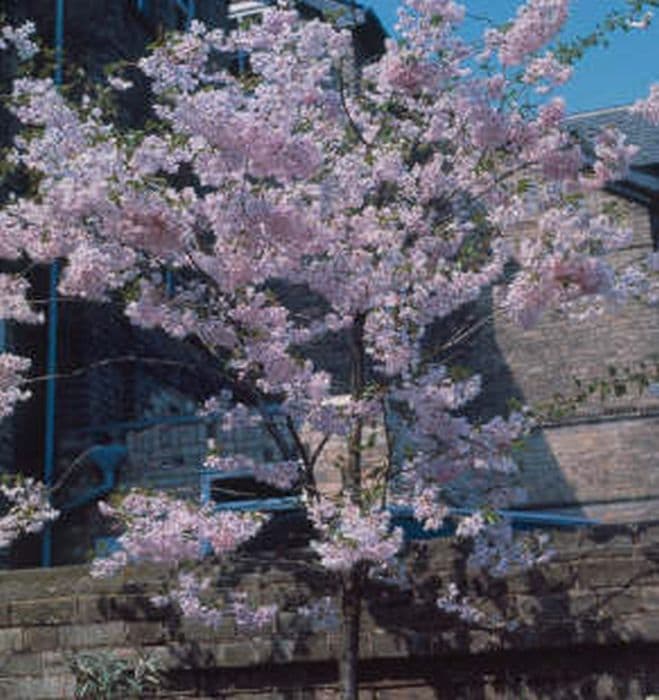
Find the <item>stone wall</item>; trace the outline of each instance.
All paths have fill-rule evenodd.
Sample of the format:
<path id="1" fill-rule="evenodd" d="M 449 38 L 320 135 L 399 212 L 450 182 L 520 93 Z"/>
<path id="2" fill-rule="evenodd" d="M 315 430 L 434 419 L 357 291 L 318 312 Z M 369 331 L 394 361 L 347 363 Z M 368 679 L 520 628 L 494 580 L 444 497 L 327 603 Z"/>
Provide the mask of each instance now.
<path id="1" fill-rule="evenodd" d="M 576 396 L 575 376 L 586 386 L 593 380 L 610 378 L 609 367 L 637 369 L 643 361 L 653 366 L 659 356 L 659 309 L 632 301 L 615 312 L 576 321 L 558 312 L 549 313 L 533 328 L 521 330 L 496 309 L 490 294 L 484 292 L 479 301 L 438 325 L 428 339 L 428 348 L 441 361 L 465 366 L 483 375 L 484 392 L 469 410 L 476 417 L 484 418 L 506 412 L 511 397 L 534 408 L 553 401 L 556 396 Z M 593 396 L 569 415 L 543 426 L 519 455 L 523 470 L 523 482 L 528 491 L 527 506 L 585 513 L 602 520 L 639 519 L 645 507 L 641 501 L 658 499 L 659 466 L 654 458 L 659 451 L 659 433 L 656 422 L 659 411 L 659 397 L 631 391 L 621 396 Z M 629 248 L 616 254 L 615 266 L 621 268 L 651 251 L 653 243 L 648 208 L 605 192 L 595 195 L 596 201 L 613 203 L 627 214 L 634 233 Z M 449 341 L 456 332 L 472 330 L 466 343 L 451 345 Z M 531 219 L 521 226 L 518 236 L 533 233 L 535 224 Z M 630 499 L 638 502 L 635 508 L 627 507 Z"/>
<path id="2" fill-rule="evenodd" d="M 568 503 L 578 504 L 583 512 L 593 517 L 615 520 L 642 520 L 651 515 L 646 509 L 655 508 L 659 495 L 659 466 L 656 461 L 659 448 L 659 414 L 648 416 L 641 415 L 624 418 L 592 421 L 549 427 L 535 434 L 527 443 L 520 459 L 531 502 L 546 507 L 559 507 Z"/>
<path id="3" fill-rule="evenodd" d="M 466 700 L 641 699 L 659 691 L 659 671 L 656 664 L 659 641 L 659 527 L 619 528 L 610 527 L 555 535 L 556 558 L 538 570 L 493 583 L 466 575 L 460 558 L 447 540 L 416 547 L 410 556 L 414 584 L 406 591 L 373 584 L 367 594 L 361 642 L 361 697 L 365 700 L 443 699 Z M 335 700 L 337 634 L 335 629 L 317 629 L 295 611 L 312 597 L 332 591 L 331 582 L 309 571 L 306 553 L 299 551 L 283 557 L 243 558 L 219 578 L 224 589 L 237 584 L 257 602 L 278 601 L 281 612 L 272 627 L 258 634 L 238 634 L 230 617 L 215 631 L 184 624 L 150 605 L 149 594 L 157 589 L 164 573 L 156 569 L 127 570 L 123 576 L 101 581 L 90 580 L 82 566 L 0 573 L 0 696 L 7 699 L 73 698 L 74 681 L 67 664 L 67 654 L 108 650 L 129 659 L 138 649 L 158 657 L 169 671 L 162 697 L 255 698 Z M 489 614 L 517 620 L 516 630 L 467 627 L 436 611 L 431 600 L 449 577 L 467 582 L 473 597 Z"/>
<path id="4" fill-rule="evenodd" d="M 643 501 L 659 499 L 659 468 L 654 457 L 659 451 L 659 398 L 633 391 L 620 396 L 593 397 L 579 407 L 570 419 L 546 428 L 532 440 L 522 457 L 528 476 L 530 502 L 539 505 L 581 505 L 582 511 L 602 520 L 642 519 Z M 523 332 L 504 320 L 494 321 L 494 339 L 506 367 L 505 374 L 516 395 L 530 405 L 551 401 L 556 394 L 570 396 L 576 393 L 575 376 L 585 384 L 594 379 L 609 377 L 609 367 L 616 367 L 619 373 L 625 367 L 638 368 L 641 362 L 655 363 L 659 352 L 659 309 L 633 302 L 615 312 L 577 322 L 551 313 L 533 329 Z M 634 233 L 630 248 L 616 255 L 615 265 L 620 268 L 652 250 L 649 212 L 646 207 L 601 193 L 600 199 L 608 198 L 626 208 Z M 629 508 L 624 504 L 637 500 L 637 508 Z"/>

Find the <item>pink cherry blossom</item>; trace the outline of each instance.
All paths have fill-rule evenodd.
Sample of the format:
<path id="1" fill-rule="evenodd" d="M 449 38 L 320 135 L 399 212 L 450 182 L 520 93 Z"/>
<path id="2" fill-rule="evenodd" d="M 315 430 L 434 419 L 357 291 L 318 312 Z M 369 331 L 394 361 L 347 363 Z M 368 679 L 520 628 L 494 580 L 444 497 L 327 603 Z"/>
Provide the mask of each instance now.
<path id="1" fill-rule="evenodd" d="M 10 46 L 13 46 L 20 60 L 25 61 L 30 59 L 38 53 L 38 45 L 33 39 L 36 29 L 34 22 L 30 21 L 25 21 L 22 25 L 15 27 L 6 25 L 1 28 L 0 33 L 0 50 L 6 49 Z"/>
<path id="2" fill-rule="evenodd" d="M 567 20 L 568 14 L 569 0 L 529 0 L 524 5 L 520 7 L 511 27 L 502 35 L 499 41 L 499 56 L 503 65 L 519 65 L 531 54 L 543 47 L 557 34 Z"/>
<path id="3" fill-rule="evenodd" d="M 50 505 L 48 492 L 44 485 L 30 478 L 24 479 L 17 478 L 0 483 L 0 494 L 8 504 L 8 510 L 0 515 L 0 548 L 4 548 L 20 536 L 24 534 L 31 534 L 40 532 L 44 526 L 58 517 L 59 512 Z"/>
<path id="4" fill-rule="evenodd" d="M 656 83 L 651 86 L 649 95 L 647 98 L 637 101 L 632 107 L 633 112 L 640 115 L 649 122 L 654 125 L 659 125 L 659 83 Z"/>
<path id="5" fill-rule="evenodd" d="M 556 86 L 566 83 L 570 78 L 573 72 L 571 67 L 560 63 L 556 58 L 552 52 L 548 52 L 544 55 L 534 59 L 528 64 L 522 79 L 526 83 L 536 85 L 536 91 L 542 94 L 547 92 Z"/>

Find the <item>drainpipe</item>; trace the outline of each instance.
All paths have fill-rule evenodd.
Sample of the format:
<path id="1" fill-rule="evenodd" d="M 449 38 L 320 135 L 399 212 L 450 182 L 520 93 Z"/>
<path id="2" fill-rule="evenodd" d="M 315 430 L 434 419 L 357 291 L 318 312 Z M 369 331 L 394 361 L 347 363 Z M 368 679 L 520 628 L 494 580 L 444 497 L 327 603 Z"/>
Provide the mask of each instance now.
<path id="1" fill-rule="evenodd" d="M 59 274 L 59 263 L 55 261 L 50 265 L 49 288 L 47 349 L 46 371 L 47 379 L 46 387 L 45 416 L 44 467 L 43 480 L 46 488 L 51 488 L 53 480 L 55 457 L 56 374 L 57 370 L 57 347 L 58 313 L 57 290 Z M 61 86 L 63 79 L 64 8 L 64 0 L 56 0 L 55 11 L 55 62 L 54 81 L 57 86 Z M 42 542 L 42 567 L 49 567 L 52 563 L 52 527 L 48 524 L 44 527 Z"/>

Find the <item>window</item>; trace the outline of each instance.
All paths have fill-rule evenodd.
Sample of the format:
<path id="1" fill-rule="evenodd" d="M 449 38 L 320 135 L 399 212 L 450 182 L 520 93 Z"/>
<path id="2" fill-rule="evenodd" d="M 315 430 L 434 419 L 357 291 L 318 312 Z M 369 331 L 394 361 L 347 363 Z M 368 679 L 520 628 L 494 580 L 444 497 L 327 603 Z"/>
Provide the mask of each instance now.
<path id="1" fill-rule="evenodd" d="M 249 471 L 240 471 L 221 473 L 204 471 L 201 475 L 201 503 L 214 503 L 219 510 L 257 511 L 266 512 L 291 511 L 298 509 L 300 505 L 298 496 L 289 490 L 283 490 L 271 485 L 256 480 Z"/>

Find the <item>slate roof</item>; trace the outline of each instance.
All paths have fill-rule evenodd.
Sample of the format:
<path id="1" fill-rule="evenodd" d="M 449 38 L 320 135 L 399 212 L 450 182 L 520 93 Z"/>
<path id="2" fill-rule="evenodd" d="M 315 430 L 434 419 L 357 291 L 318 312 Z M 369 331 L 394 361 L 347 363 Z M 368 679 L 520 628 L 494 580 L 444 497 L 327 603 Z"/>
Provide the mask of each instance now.
<path id="1" fill-rule="evenodd" d="M 632 162 L 630 172 L 622 183 L 655 197 L 659 194 L 659 127 L 653 126 L 641 117 L 631 112 L 631 104 L 576 114 L 566 118 L 567 125 L 581 137 L 585 144 L 592 143 L 598 132 L 609 125 L 619 128 L 627 137 L 628 142 L 638 146 L 639 150 Z"/>
<path id="2" fill-rule="evenodd" d="M 319 12 L 324 16 L 338 16 L 337 25 L 347 27 L 355 25 L 360 25 L 366 23 L 366 14 L 363 8 L 356 2 L 349 0 L 302 0 L 301 4 Z"/>
<path id="3" fill-rule="evenodd" d="M 659 164 L 659 127 L 650 125 L 646 120 L 630 111 L 630 105 L 617 107 L 576 114 L 567 119 L 567 124 L 588 140 L 592 140 L 599 130 L 607 126 L 615 126 L 627 135 L 628 142 L 635 144 L 641 149 L 634 159 L 632 165 L 638 167 Z"/>
<path id="4" fill-rule="evenodd" d="M 298 5 L 319 13 L 324 16 L 337 17 L 337 26 L 344 27 L 359 26 L 367 23 L 366 12 L 360 4 L 351 0 L 298 0 Z M 266 6 L 274 4 L 273 0 L 232 0 L 229 4 L 229 16 L 238 18 L 259 12 Z"/>

